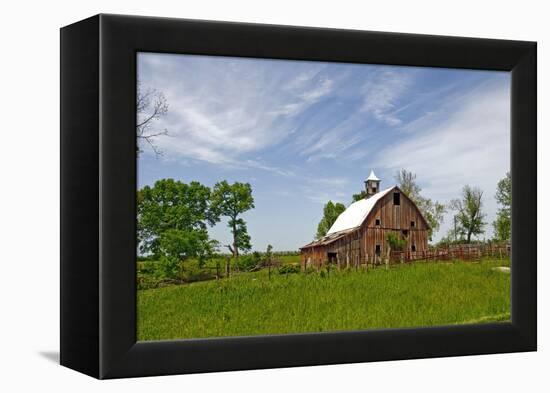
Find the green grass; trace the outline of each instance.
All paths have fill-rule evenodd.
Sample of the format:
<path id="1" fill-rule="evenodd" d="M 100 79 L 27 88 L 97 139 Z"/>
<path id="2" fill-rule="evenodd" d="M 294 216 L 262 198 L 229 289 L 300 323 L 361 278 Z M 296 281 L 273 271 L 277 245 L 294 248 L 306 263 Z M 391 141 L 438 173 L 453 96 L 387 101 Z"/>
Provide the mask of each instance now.
<path id="1" fill-rule="evenodd" d="M 297 255 L 277 255 L 273 256 L 274 261 L 279 261 L 282 265 L 295 264 L 300 264 L 300 256 L 299 254 Z"/>
<path id="2" fill-rule="evenodd" d="M 238 336 L 384 328 L 412 327 L 502 321 L 510 320 L 510 274 L 496 271 L 491 267 L 509 265 L 509 261 L 486 260 L 482 262 L 422 263 L 395 266 L 388 270 L 381 268 L 367 271 L 331 272 L 329 276 L 324 273 L 279 275 L 274 273 L 269 281 L 266 271 L 242 274 L 226 279 L 138 291 L 138 340 L 150 340 Z"/>

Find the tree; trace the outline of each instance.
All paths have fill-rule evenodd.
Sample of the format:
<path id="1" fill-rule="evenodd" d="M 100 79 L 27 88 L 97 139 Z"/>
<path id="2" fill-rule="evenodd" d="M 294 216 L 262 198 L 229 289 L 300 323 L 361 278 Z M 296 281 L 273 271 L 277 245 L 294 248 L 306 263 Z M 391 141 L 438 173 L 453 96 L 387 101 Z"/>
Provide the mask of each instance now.
<path id="1" fill-rule="evenodd" d="M 342 203 L 334 203 L 329 200 L 327 204 L 324 205 L 323 212 L 323 217 L 319 223 L 317 228 L 316 239 L 320 239 L 324 237 L 327 233 L 330 228 L 334 223 L 338 217 L 346 208 Z"/>
<path id="2" fill-rule="evenodd" d="M 171 179 L 164 179 L 156 181 L 153 187 L 146 186 L 137 192 L 137 228 L 139 251 L 143 254 L 151 253 L 157 258 L 163 255 L 178 255 L 182 253 L 193 255 L 203 252 L 203 250 L 194 248 L 195 246 L 206 247 L 204 242 L 208 239 L 207 226 L 215 224 L 219 219 L 212 211 L 210 207 L 210 189 L 197 182 L 185 183 Z"/>
<path id="3" fill-rule="evenodd" d="M 465 236 L 467 243 L 471 243 L 471 235 L 478 235 L 484 233 L 484 227 L 486 223 L 484 221 L 485 215 L 482 211 L 483 205 L 482 200 L 483 192 L 479 188 L 466 185 L 462 191 L 462 198 L 451 200 L 451 208 L 456 211 L 457 231 L 461 237 Z"/>
<path id="4" fill-rule="evenodd" d="M 401 169 L 395 174 L 395 179 L 398 185 L 402 192 L 412 199 L 419 199 L 420 195 L 421 189 L 416 182 L 416 174 L 405 169 Z"/>
<path id="5" fill-rule="evenodd" d="M 401 169 L 396 174 L 395 179 L 400 190 L 415 203 L 430 226 L 428 233 L 429 240 L 431 240 L 434 233 L 438 231 L 443 220 L 446 209 L 445 205 L 420 195 L 422 189 L 416 182 L 416 174 L 413 173 L 405 169 Z"/>
<path id="6" fill-rule="evenodd" d="M 248 235 L 246 223 L 243 219 L 238 216 L 255 207 L 254 204 L 254 199 L 252 195 L 252 189 L 249 183 L 241 183 L 237 182 L 230 184 L 225 180 L 214 185 L 211 197 L 211 208 L 215 215 L 228 217 L 228 225 L 231 230 L 233 240 L 232 244 L 226 246 L 236 259 L 239 255 L 239 250 L 244 251 L 248 251 L 251 249 L 250 236 Z"/>
<path id="7" fill-rule="evenodd" d="M 497 185 L 497 190 L 495 198 L 500 206 L 499 210 L 498 210 L 496 219 L 493 223 L 494 232 L 494 236 L 497 240 L 502 241 L 509 240 L 511 236 L 511 214 L 512 192 L 511 176 L 510 172 L 507 172 L 505 177 L 500 180 Z"/>
<path id="8" fill-rule="evenodd" d="M 356 202 L 366 198 L 367 194 L 365 190 L 363 190 L 356 194 L 353 194 L 352 197 L 352 202 Z"/>
<path id="9" fill-rule="evenodd" d="M 156 155 L 160 155 L 161 152 L 154 142 L 154 138 L 159 136 L 169 134 L 166 129 L 163 130 L 155 129 L 154 122 L 167 114 L 168 110 L 168 104 L 166 99 L 162 92 L 150 88 L 143 90 L 139 81 L 137 85 L 136 108 L 137 118 L 136 133 L 138 140 L 138 154 L 140 151 L 139 142 L 145 142 L 149 145 Z"/>

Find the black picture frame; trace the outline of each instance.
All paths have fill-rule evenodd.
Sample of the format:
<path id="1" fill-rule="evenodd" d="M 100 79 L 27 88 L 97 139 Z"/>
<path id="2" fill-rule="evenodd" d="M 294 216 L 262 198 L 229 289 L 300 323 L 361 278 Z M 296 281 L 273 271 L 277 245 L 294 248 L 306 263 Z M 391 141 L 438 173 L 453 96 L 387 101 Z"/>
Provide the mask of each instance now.
<path id="1" fill-rule="evenodd" d="M 62 28 L 61 37 L 61 364 L 97 378 L 109 378 L 314 365 L 528 351 L 537 349 L 536 247 L 537 196 L 536 177 L 536 42 L 528 42 L 264 25 L 101 14 Z M 136 138 L 135 134 L 136 56 L 137 51 L 401 65 L 498 70 L 511 71 L 511 169 L 513 181 L 511 284 L 512 322 L 438 327 L 164 341 L 136 342 Z"/>

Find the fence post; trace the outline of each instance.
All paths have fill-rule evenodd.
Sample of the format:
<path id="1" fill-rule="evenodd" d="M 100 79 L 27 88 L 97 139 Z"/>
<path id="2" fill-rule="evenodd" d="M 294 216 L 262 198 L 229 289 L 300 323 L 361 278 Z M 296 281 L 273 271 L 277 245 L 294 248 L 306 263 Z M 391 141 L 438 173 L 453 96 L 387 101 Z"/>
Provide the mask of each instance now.
<path id="1" fill-rule="evenodd" d="M 228 258 L 230 257 L 226 258 L 225 270 L 225 274 L 228 279 L 230 276 L 230 258 Z"/>

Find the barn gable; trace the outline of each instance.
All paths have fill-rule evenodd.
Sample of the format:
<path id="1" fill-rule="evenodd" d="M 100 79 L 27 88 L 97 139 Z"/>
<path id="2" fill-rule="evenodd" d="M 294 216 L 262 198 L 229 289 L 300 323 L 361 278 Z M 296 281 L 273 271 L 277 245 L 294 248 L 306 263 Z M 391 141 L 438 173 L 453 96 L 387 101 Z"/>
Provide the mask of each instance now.
<path id="1" fill-rule="evenodd" d="M 429 225 L 417 207 L 397 186 L 394 186 L 377 193 L 370 198 L 361 200 L 353 203 L 342 213 L 338 217 L 327 233 L 327 236 L 333 235 L 341 232 L 348 231 L 355 228 L 359 228 L 367 219 L 372 212 L 376 211 L 382 200 L 392 192 L 397 191 L 405 198 L 407 198 L 417 211 L 419 218 L 420 216 L 426 228 L 429 228 Z"/>
<path id="2" fill-rule="evenodd" d="M 385 210 L 393 210 L 389 215 L 393 217 L 393 222 L 388 224 L 385 219 L 381 226 L 394 229 L 408 229 L 412 220 L 416 222 L 416 229 L 430 230 L 430 226 L 418 207 L 398 186 L 394 186 L 384 195 L 379 199 L 366 218 L 363 222 L 366 226 L 371 227 L 375 226 L 375 212 L 381 213 Z M 401 209 L 401 212 L 396 211 L 400 206 L 394 206 L 392 195 L 398 192 L 403 200 L 401 202 L 401 208 L 407 205 L 409 209 Z"/>

